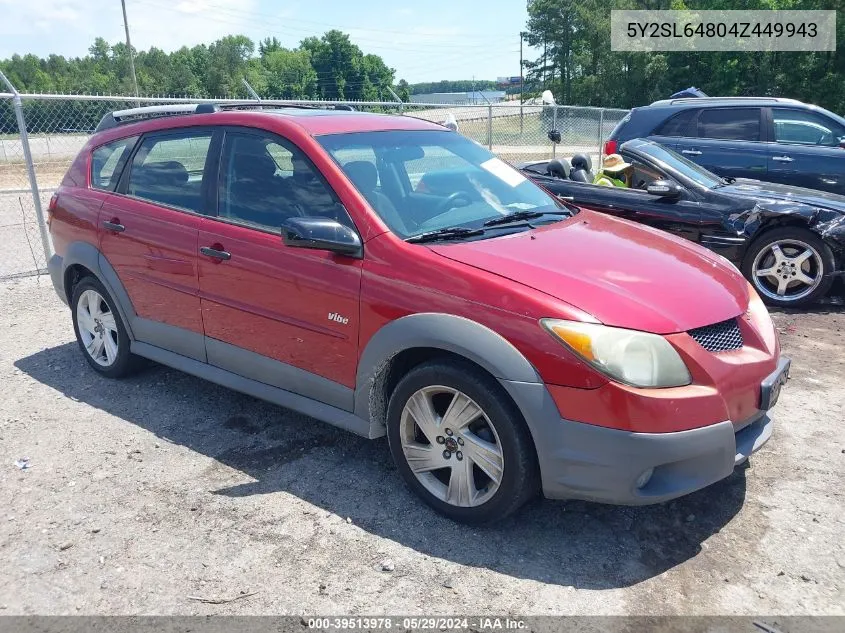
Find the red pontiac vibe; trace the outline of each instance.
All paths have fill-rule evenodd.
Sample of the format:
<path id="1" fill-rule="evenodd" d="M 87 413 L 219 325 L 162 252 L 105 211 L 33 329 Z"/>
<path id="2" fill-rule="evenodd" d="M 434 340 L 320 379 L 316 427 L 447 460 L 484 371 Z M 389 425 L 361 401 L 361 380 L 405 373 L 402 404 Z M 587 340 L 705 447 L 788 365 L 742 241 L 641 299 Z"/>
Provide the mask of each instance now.
<path id="1" fill-rule="evenodd" d="M 80 349 L 93 370 L 113 379 L 128 374 L 141 356 L 309 415 L 372 439 L 386 434 L 392 455 L 405 482 L 434 509 L 456 520 L 479 523 L 501 519 L 536 494 L 622 504 L 649 504 L 679 497 L 726 477 L 771 437 L 773 423 L 769 415 L 790 370 L 765 306 L 737 269 L 720 256 L 665 233 L 567 205 L 470 140 L 441 126 L 412 118 L 292 107 L 246 111 L 207 104 L 141 108 L 107 114 L 72 166 L 50 204 L 50 228 L 56 252 L 48 265 L 56 291 L 69 304 Z"/>

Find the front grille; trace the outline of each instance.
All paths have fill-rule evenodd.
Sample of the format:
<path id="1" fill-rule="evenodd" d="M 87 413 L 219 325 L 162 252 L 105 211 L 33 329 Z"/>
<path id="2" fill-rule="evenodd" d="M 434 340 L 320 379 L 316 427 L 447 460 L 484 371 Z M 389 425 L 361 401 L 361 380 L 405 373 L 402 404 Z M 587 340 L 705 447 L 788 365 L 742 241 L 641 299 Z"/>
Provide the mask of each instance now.
<path id="1" fill-rule="evenodd" d="M 714 353 L 724 352 L 738 349 L 743 346 L 743 339 L 742 334 L 738 326 L 736 319 L 731 319 L 718 323 L 694 329 L 688 332 L 697 343 L 707 350 Z"/>

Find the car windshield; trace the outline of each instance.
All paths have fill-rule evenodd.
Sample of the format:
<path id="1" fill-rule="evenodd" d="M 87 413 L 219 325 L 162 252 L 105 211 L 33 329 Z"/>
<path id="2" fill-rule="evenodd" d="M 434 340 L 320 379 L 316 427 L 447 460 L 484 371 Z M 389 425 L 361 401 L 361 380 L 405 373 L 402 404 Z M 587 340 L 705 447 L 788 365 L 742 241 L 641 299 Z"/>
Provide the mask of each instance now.
<path id="1" fill-rule="evenodd" d="M 558 221 L 567 209 L 562 203 L 529 180 L 518 171 L 476 143 L 452 131 L 427 130 L 417 131 L 395 130 L 327 135 L 317 138 L 361 193 L 394 233 L 403 238 L 410 238 L 449 228 L 482 229 L 487 221 L 522 212 L 514 218 L 514 228 L 528 228 L 528 224 Z M 501 229 L 485 230 L 461 234 L 475 239 L 501 234 Z M 494 223 L 507 229 L 509 222 Z"/>
<path id="2" fill-rule="evenodd" d="M 725 184 L 725 180 L 713 173 L 673 151 L 655 143 L 645 143 L 637 147 L 638 151 L 648 155 L 667 166 L 672 168 L 687 178 L 704 187 L 711 189 Z"/>

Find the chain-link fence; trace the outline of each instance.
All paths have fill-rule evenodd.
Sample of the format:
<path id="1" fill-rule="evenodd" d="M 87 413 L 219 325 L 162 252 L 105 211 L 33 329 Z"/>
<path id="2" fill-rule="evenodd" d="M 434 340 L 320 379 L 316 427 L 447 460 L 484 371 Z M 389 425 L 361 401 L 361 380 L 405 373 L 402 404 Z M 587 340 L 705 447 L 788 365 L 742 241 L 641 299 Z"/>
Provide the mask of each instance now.
<path id="1" fill-rule="evenodd" d="M 236 103 L 231 100 L 120 97 L 112 96 L 16 94 L 8 83 L 9 93 L 0 93 L 0 245 L 0 279 L 44 273 L 50 247 L 45 227 L 40 218 L 47 210 L 48 202 L 71 162 L 106 113 L 142 105 L 207 102 Z M 274 102 L 274 104 L 351 105 L 355 110 L 412 116 L 442 123 L 454 119 L 460 133 L 489 148 L 504 160 L 514 163 L 582 153 L 590 155 L 595 165 L 600 156 L 602 142 L 627 111 L 615 109 L 500 103 L 481 105 L 427 104 L 383 102 L 305 102 Z M 548 140 L 548 132 L 553 129 L 560 131 L 563 140 L 556 147 Z"/>

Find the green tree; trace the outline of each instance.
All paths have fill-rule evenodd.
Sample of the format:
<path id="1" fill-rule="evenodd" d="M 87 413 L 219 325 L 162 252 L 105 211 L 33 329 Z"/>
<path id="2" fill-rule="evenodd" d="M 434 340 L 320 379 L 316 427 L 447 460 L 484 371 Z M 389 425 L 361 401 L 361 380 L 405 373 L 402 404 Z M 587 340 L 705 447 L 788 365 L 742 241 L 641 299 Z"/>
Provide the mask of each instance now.
<path id="1" fill-rule="evenodd" d="M 396 87 L 396 92 L 400 99 L 404 102 L 410 102 L 410 98 L 411 92 L 410 87 L 408 83 L 405 79 L 401 79 Z"/>
<path id="2" fill-rule="evenodd" d="M 529 43 L 543 51 L 539 58 L 526 63 L 529 82 L 551 89 L 560 103 L 621 107 L 631 107 L 648 103 L 694 84 L 712 95 L 787 96 L 815 103 L 841 113 L 845 110 L 845 92 L 841 88 L 845 74 L 845 47 L 834 52 L 693 52 L 631 53 L 613 52 L 610 48 L 610 10 L 615 9 L 660 9 L 689 10 L 746 9 L 752 10 L 775 9 L 802 10 L 844 8 L 843 0 L 836 0 L 832 3 L 819 0 L 613 0 L 609 4 L 598 0 L 533 0 L 528 6 L 527 38 Z M 837 40 L 845 36 L 845 21 L 837 20 Z"/>
<path id="3" fill-rule="evenodd" d="M 292 50 L 280 48 L 271 51 L 262 57 L 262 63 L 266 70 L 267 84 L 266 97 L 277 99 L 304 99 L 313 98 L 317 93 L 317 74 L 311 63 L 309 51 L 300 49 Z"/>

